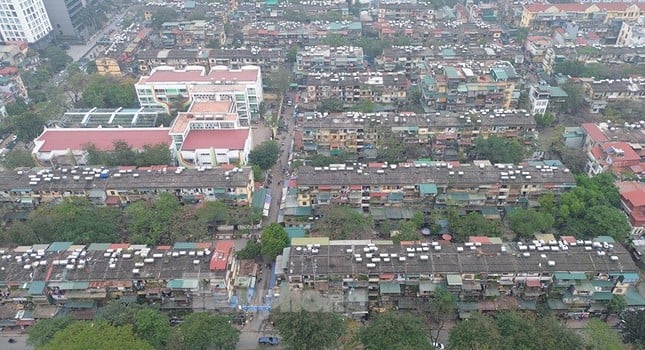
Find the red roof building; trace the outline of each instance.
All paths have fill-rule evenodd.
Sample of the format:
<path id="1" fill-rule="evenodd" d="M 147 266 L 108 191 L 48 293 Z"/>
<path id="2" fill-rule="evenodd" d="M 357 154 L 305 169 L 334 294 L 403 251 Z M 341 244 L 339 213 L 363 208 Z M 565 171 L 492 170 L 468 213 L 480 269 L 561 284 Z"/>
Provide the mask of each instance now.
<path id="1" fill-rule="evenodd" d="M 229 263 L 229 260 L 233 260 L 234 256 L 233 257 L 234 242 L 229 240 L 224 241 L 219 241 L 216 245 L 210 263 L 210 271 L 221 271 L 226 270 Z"/>
<path id="2" fill-rule="evenodd" d="M 633 227 L 638 227 L 642 228 L 645 227 L 645 183 L 631 181 L 629 182 L 619 182 L 617 184 L 621 198 L 621 205 L 623 209 L 629 217 L 630 222 Z"/>

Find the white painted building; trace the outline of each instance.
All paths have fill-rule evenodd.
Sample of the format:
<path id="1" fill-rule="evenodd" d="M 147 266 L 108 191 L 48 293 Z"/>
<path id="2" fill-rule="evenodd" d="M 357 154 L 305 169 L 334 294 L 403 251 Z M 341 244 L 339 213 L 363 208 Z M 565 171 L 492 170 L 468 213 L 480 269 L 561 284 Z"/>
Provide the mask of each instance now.
<path id="1" fill-rule="evenodd" d="M 52 30 L 52 26 L 44 5 L 44 0 L 0 0 L 0 33 L 4 41 L 25 41 L 31 44 L 37 43 L 42 39 L 48 37 Z"/>
<path id="2" fill-rule="evenodd" d="M 162 108 L 168 111 L 173 104 L 180 103 L 187 104 L 197 101 L 234 101 L 240 124 L 246 126 L 250 125 L 250 120 L 258 115 L 259 106 L 263 99 L 263 92 L 260 66 L 245 66 L 237 70 L 230 69 L 224 66 L 215 66 L 207 73 L 205 68 L 200 66 L 189 66 L 181 70 L 165 66 L 155 68 L 149 76 L 143 76 L 135 85 L 138 98 L 141 107 Z"/>

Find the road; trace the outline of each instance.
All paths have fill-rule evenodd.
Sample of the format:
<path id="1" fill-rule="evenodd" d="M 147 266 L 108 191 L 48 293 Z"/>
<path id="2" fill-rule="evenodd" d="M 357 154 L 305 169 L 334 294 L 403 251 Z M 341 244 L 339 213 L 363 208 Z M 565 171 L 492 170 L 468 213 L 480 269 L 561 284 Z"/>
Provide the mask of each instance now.
<path id="1" fill-rule="evenodd" d="M 283 120 L 288 129 L 277 134 L 276 141 L 280 143 L 281 152 L 278 160 L 273 168 L 268 171 L 271 175 L 272 181 L 269 187 L 272 199 L 268 217 L 265 218 L 264 225 L 277 222 L 281 203 L 284 181 L 288 181 L 289 164 L 288 163 L 294 137 L 295 118 L 293 116 L 295 106 L 287 107 L 287 100 L 293 100 L 296 93 L 291 93 L 281 102 L 281 112 L 278 113 Z M 257 337 L 266 336 L 277 335 L 268 322 L 270 311 L 259 311 L 251 314 L 253 314 L 253 319 L 243 327 L 237 347 L 238 350 L 249 350 L 258 348 Z M 272 276 L 272 270 L 273 264 L 270 268 L 264 268 L 258 279 L 261 282 L 256 283 L 256 287 L 253 301 L 253 305 L 267 305 L 272 293 L 271 288 L 274 282 L 274 276 Z M 271 349 L 280 349 L 281 347 L 274 347 Z M 263 266 L 270 262 L 264 261 Z"/>
<path id="2" fill-rule="evenodd" d="M 91 37 L 87 44 L 83 45 L 72 45 L 67 51 L 68 55 L 76 62 L 77 62 L 84 57 L 89 53 L 96 47 L 97 41 L 112 30 L 116 30 L 120 29 L 119 22 L 123 17 L 123 13 L 125 13 L 129 10 L 127 10 L 121 14 L 120 14 L 111 20 L 108 25 Z"/>

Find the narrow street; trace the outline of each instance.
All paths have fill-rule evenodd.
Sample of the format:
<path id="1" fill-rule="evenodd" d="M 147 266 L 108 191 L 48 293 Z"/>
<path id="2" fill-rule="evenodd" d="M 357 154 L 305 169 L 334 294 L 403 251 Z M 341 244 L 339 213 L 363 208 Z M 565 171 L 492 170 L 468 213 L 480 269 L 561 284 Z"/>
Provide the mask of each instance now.
<path id="1" fill-rule="evenodd" d="M 295 106 L 287 106 L 287 100 L 293 100 L 296 93 L 288 93 L 286 97 L 282 100 L 280 117 L 285 123 L 287 131 L 278 132 L 275 139 L 280 145 L 280 155 L 274 167 L 268 171 L 272 179 L 269 188 L 271 196 L 271 204 L 268 217 L 264 217 L 264 225 L 277 222 L 279 215 L 285 181 L 289 180 L 289 156 L 292 150 L 292 145 L 294 138 L 295 119 L 293 115 Z M 258 348 L 258 337 L 263 336 L 272 336 L 277 335 L 267 320 L 271 311 L 261 310 L 263 311 L 252 311 L 253 319 L 243 327 L 237 347 L 238 350 L 250 350 Z M 255 289 L 252 305 L 271 305 L 272 289 L 275 277 L 272 275 L 273 263 L 267 268 L 268 261 L 265 261 Z M 273 349 L 280 349 L 282 346 L 274 346 Z"/>

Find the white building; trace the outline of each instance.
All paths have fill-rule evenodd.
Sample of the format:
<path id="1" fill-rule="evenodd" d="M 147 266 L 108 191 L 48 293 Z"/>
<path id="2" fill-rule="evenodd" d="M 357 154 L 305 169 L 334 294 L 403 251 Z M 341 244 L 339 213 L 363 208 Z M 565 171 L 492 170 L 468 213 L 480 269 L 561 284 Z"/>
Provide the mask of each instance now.
<path id="1" fill-rule="evenodd" d="M 529 90 L 529 97 L 531 109 L 531 115 L 544 115 L 546 111 L 548 104 L 550 95 L 549 91 L 546 91 L 539 86 L 531 86 Z"/>
<path id="2" fill-rule="evenodd" d="M 640 46 L 645 45 L 645 20 L 641 16 L 637 23 L 631 23 L 626 21 L 622 23 L 621 29 L 618 35 L 616 46 Z"/>
<path id="3" fill-rule="evenodd" d="M 52 26 L 45 8 L 43 0 L 0 0 L 0 33 L 4 41 L 25 41 L 31 44 L 36 43 L 45 38 L 52 32 Z"/>
<path id="4" fill-rule="evenodd" d="M 137 94 L 141 107 L 162 108 L 168 112 L 173 104 L 181 103 L 185 105 L 197 101 L 235 101 L 236 112 L 239 116 L 239 121 L 242 126 L 250 126 L 250 120 L 258 115 L 259 106 L 263 99 L 263 92 L 260 66 L 245 66 L 238 70 L 230 69 L 224 66 L 215 66 L 207 74 L 204 67 L 198 66 L 190 66 L 180 70 L 165 66 L 155 68 L 149 76 L 143 76 L 135 85 Z"/>

